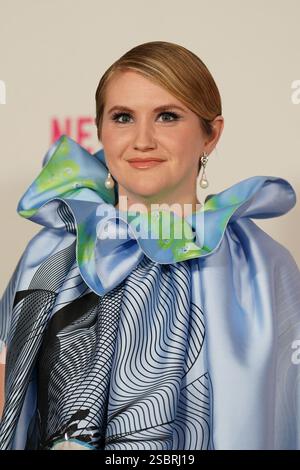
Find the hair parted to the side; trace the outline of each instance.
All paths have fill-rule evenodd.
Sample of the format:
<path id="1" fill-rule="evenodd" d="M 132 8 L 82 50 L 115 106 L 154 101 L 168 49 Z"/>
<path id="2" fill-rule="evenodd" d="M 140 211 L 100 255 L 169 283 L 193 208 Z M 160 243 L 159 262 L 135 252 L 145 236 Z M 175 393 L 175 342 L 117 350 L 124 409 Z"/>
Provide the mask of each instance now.
<path id="1" fill-rule="evenodd" d="M 127 52 L 111 65 L 102 76 L 98 85 L 95 96 L 96 102 L 96 116 L 95 121 L 99 141 L 101 141 L 101 133 L 103 114 L 105 103 L 105 93 L 110 79 L 116 72 L 132 70 L 142 75 L 165 89 L 183 103 L 199 117 L 200 124 L 204 132 L 209 136 L 212 131 L 211 121 L 217 116 L 222 114 L 222 106 L 220 94 L 214 79 L 206 66 L 199 57 L 189 50 L 178 44 L 162 41 L 153 41 L 138 45 Z M 199 160 L 199 170 L 202 165 Z"/>

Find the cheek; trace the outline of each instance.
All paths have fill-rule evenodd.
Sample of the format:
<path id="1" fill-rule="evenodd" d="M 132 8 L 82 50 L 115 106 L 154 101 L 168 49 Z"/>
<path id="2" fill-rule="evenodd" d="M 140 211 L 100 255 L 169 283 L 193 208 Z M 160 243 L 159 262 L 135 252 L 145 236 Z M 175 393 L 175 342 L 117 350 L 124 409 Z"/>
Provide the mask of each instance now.
<path id="1" fill-rule="evenodd" d="M 170 150 L 172 150 L 174 154 L 190 153 L 194 153 L 199 146 L 201 140 L 199 134 L 195 132 L 193 126 L 184 126 L 175 130 L 175 131 L 168 135 L 166 141 Z"/>
<path id="2" fill-rule="evenodd" d="M 110 126 L 103 127 L 102 138 L 102 144 L 107 154 L 110 154 L 112 158 L 121 158 L 124 153 L 128 147 L 129 143 L 128 135 L 124 132 L 118 132 L 114 129 L 110 128 Z"/>
<path id="3" fill-rule="evenodd" d="M 117 168 L 120 163 L 120 159 L 122 158 L 122 150 L 123 148 L 119 140 L 115 139 L 110 134 L 112 133 L 106 132 L 102 137 L 102 143 L 106 161 L 106 162 L 112 171 L 114 169 L 112 168 Z"/>
<path id="4" fill-rule="evenodd" d="M 173 142 L 170 143 L 169 147 L 171 163 L 177 166 L 181 166 L 184 168 L 189 168 L 194 165 L 196 160 L 200 157 L 200 145 L 199 141 L 195 142 L 191 136 L 188 136 L 188 132 L 186 138 L 182 138 L 182 136 L 174 138 Z"/>

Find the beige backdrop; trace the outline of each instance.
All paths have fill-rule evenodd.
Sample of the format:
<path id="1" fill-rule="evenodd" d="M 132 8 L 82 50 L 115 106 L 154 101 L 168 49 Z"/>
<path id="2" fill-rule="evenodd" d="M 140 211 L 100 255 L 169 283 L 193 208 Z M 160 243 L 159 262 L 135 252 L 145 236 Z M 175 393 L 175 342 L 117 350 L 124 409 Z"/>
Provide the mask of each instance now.
<path id="1" fill-rule="evenodd" d="M 94 116 L 94 93 L 100 77 L 108 67 L 127 50 L 140 43 L 155 40 L 165 40 L 181 44 L 200 56 L 214 76 L 222 96 L 225 128 L 216 152 L 212 154 L 206 171 L 211 185 L 206 191 L 201 190 L 200 201 L 208 193 L 218 192 L 242 179 L 255 175 L 270 175 L 285 177 L 300 195 L 300 59 L 299 0 L 215 0 L 211 2 L 196 0 L 151 0 L 106 1 L 98 0 L 0 0 L 0 103 L 5 100 L 6 104 L 0 104 L 1 210 L 1 245 L 0 295 L 4 289 L 14 268 L 28 241 L 41 227 L 20 217 L 15 210 L 22 194 L 40 171 L 43 157 L 52 140 L 52 124 L 55 119 L 62 123 L 69 119 L 71 137 L 76 139 L 78 122 L 87 135 L 83 139 L 83 145 L 95 151 L 99 148 L 94 127 L 91 123 Z M 289 249 L 300 267 L 299 224 L 300 202 L 291 212 L 282 217 L 255 222 Z"/>

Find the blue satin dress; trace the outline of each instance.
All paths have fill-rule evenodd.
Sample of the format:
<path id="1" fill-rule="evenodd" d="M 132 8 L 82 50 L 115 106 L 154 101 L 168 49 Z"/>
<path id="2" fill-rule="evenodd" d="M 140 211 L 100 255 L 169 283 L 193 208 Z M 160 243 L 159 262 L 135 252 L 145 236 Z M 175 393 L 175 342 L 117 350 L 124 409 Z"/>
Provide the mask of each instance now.
<path id="1" fill-rule="evenodd" d="M 286 179 L 272 176 L 256 176 L 245 179 L 217 194 L 209 195 L 201 209 L 184 218 L 172 213 L 169 222 L 173 231 L 167 236 L 161 234 L 164 210 L 146 214 L 126 213 L 116 209 L 117 189 L 106 189 L 104 184 L 107 174 L 103 149 L 92 155 L 64 134 L 50 148 L 44 158 L 42 170 L 19 201 L 17 210 L 19 215 L 43 226 L 25 248 L 0 302 L 0 340 L 7 350 L 4 412 L 0 424 L 0 449 L 38 449 L 81 448 L 97 450 L 300 449 L 300 271 L 290 252 L 256 225 L 253 220 L 281 216 L 296 205 L 295 191 Z M 174 237 L 175 229 L 181 229 L 181 237 Z"/>

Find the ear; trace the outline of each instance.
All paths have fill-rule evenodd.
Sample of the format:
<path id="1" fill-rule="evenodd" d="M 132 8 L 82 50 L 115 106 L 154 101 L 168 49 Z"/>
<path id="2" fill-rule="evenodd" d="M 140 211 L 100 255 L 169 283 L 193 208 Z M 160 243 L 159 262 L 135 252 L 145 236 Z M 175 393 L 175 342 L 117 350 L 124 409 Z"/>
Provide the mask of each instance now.
<path id="1" fill-rule="evenodd" d="M 224 120 L 223 116 L 219 115 L 212 122 L 212 126 L 213 130 L 211 134 L 205 141 L 205 151 L 209 154 L 213 151 L 219 140 L 223 131 L 224 125 Z"/>

